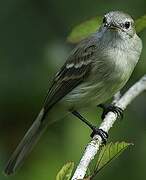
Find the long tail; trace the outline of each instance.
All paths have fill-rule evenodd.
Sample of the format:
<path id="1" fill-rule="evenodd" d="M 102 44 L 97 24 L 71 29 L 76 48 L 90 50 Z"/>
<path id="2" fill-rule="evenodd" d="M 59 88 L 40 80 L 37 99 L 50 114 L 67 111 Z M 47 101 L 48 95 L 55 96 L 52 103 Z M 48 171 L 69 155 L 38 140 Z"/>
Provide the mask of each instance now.
<path id="1" fill-rule="evenodd" d="M 45 116 L 44 109 L 42 109 L 34 122 L 30 128 L 27 132 L 22 140 L 19 144 L 14 152 L 10 158 L 6 167 L 4 171 L 6 175 L 9 175 L 15 173 L 15 171 L 19 168 L 22 163 L 24 159 L 28 154 L 36 143 L 46 128 L 47 127 L 47 123 L 42 121 L 42 120 L 44 117 Z"/>

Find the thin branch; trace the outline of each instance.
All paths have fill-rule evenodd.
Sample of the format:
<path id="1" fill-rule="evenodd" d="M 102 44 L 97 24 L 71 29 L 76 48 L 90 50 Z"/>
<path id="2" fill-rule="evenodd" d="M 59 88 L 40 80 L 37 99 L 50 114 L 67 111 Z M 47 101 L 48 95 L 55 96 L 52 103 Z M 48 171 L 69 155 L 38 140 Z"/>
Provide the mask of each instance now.
<path id="1" fill-rule="evenodd" d="M 98 151 L 102 142 L 101 136 L 95 135 L 92 140 L 88 144 L 78 165 L 74 174 L 71 180 L 77 180 L 82 179 L 84 178 L 88 167 L 90 163 L 94 158 Z M 114 99 L 114 101 L 115 105 L 123 109 L 123 110 L 126 109 L 127 105 L 131 103 L 131 101 L 135 99 L 139 94 L 146 90 L 146 75 L 144 75 L 141 79 L 132 86 L 122 97 L 118 98 L 117 97 L 116 103 Z M 117 118 L 117 114 L 112 112 L 109 112 L 104 119 L 99 127 L 101 129 L 105 131 L 106 132 L 108 132 L 115 122 Z"/>

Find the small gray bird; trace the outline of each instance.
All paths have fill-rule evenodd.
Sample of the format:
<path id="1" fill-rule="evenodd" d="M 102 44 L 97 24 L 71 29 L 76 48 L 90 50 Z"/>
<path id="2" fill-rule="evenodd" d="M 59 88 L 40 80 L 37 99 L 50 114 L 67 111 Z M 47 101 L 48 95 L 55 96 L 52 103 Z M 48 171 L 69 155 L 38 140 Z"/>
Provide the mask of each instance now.
<path id="1" fill-rule="evenodd" d="M 16 171 L 26 156 L 30 151 L 41 135 L 48 126 L 50 117 L 56 120 L 70 113 L 71 113 L 81 119 L 90 126 L 89 122 L 84 121 L 82 116 L 77 112 L 84 108 L 99 105 L 103 103 L 115 94 L 125 85 L 132 73 L 139 59 L 142 48 L 142 44 L 141 40 L 137 35 L 135 29 L 134 21 L 129 15 L 119 11 L 113 11 L 106 14 L 103 19 L 103 22 L 99 30 L 80 42 L 71 53 L 67 60 L 56 75 L 49 89 L 43 106 L 39 114 L 30 128 L 12 155 L 5 169 L 5 172 L 8 176 Z M 56 110 L 58 107 L 62 107 L 62 114 L 57 115 Z M 96 129 L 96 132 L 102 136 L 106 134 L 101 130 Z"/>

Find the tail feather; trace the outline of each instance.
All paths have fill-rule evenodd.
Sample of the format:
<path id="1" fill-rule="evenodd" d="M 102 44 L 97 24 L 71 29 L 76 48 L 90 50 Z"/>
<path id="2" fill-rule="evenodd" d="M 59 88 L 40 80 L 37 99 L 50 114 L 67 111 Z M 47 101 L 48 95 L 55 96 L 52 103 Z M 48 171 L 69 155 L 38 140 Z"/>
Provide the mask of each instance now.
<path id="1" fill-rule="evenodd" d="M 24 137 L 20 143 L 17 147 L 16 149 L 9 160 L 4 172 L 5 172 L 6 175 L 9 175 L 15 173 L 15 171 L 19 168 L 22 163 L 24 159 L 29 153 L 32 149 L 33 147 L 36 143 L 44 131 L 46 129 L 47 125 L 45 122 L 44 124 L 42 120 L 45 116 L 44 109 L 42 109 L 34 122 L 30 128 L 27 132 Z"/>

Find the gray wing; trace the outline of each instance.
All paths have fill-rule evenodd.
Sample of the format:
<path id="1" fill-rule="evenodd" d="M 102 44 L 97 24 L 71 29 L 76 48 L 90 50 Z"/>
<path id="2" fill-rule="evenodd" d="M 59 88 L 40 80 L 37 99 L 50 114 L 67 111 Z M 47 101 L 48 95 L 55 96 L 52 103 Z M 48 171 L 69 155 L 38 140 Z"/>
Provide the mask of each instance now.
<path id="1" fill-rule="evenodd" d="M 72 53 L 66 62 L 60 70 L 56 75 L 46 97 L 44 105 L 44 108 L 46 112 L 60 100 L 67 94 L 70 92 L 77 86 L 82 82 L 89 76 L 92 69 L 93 62 L 92 58 L 96 49 L 96 46 L 89 43 L 84 40 L 84 41 L 79 44 Z"/>

